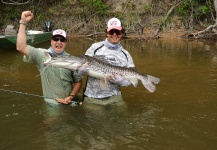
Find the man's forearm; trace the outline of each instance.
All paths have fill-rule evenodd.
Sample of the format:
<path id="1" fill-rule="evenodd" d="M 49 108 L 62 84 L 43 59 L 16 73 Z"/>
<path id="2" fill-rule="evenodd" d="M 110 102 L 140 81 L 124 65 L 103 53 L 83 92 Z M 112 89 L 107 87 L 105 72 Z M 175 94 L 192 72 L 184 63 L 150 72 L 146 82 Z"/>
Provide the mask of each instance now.
<path id="1" fill-rule="evenodd" d="M 27 46 L 26 39 L 26 25 L 20 24 L 20 25 L 17 37 L 17 50 L 20 51 L 20 52 L 25 54 L 25 50 Z"/>
<path id="2" fill-rule="evenodd" d="M 28 57 L 29 55 L 29 51 L 26 41 L 27 40 L 26 33 L 26 25 L 34 16 L 32 12 L 30 11 L 25 11 L 23 12 L 22 12 L 20 21 L 20 25 L 17 37 L 17 50 L 22 53 Z"/>
<path id="3" fill-rule="evenodd" d="M 77 92 L 78 94 L 82 86 L 82 82 L 77 82 L 79 83 L 75 83 L 71 92 L 71 93 L 68 94 L 71 95 L 75 95 L 73 96 L 77 95 Z"/>

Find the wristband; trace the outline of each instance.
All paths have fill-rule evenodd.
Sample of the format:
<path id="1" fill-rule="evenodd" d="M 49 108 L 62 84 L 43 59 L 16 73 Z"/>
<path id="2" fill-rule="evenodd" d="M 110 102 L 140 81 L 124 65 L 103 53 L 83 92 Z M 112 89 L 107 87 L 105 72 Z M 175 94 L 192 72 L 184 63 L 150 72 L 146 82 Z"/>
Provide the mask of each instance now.
<path id="1" fill-rule="evenodd" d="M 75 95 L 73 94 L 68 95 L 71 96 L 73 99 Z"/>
<path id="2" fill-rule="evenodd" d="M 25 25 L 28 23 L 26 22 L 22 22 L 24 21 L 20 20 L 19 23 Z"/>

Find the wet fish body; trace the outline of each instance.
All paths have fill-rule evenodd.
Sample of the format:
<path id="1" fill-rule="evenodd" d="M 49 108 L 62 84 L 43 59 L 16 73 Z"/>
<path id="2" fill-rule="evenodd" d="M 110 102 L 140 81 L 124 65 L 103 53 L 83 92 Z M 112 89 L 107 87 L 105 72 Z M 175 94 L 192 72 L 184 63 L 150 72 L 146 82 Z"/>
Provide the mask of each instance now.
<path id="1" fill-rule="evenodd" d="M 135 88 L 138 84 L 138 80 L 140 80 L 144 86 L 148 91 L 153 92 L 156 90 L 155 84 L 158 84 L 160 81 L 160 79 L 152 76 L 150 75 L 143 75 L 136 71 L 136 69 L 117 66 L 112 65 L 107 62 L 104 56 L 93 56 L 93 57 L 86 55 L 79 57 L 74 56 L 70 55 L 54 57 L 52 57 L 48 54 L 47 53 L 48 58 L 49 59 L 43 63 L 46 65 L 50 65 L 65 68 L 74 71 L 78 70 L 79 67 L 83 64 L 87 62 L 88 62 L 88 75 L 96 78 L 100 79 L 100 87 L 105 90 L 107 89 L 108 91 L 109 87 L 109 83 L 106 78 L 109 75 L 114 74 L 118 75 L 122 75 L 132 83 Z"/>

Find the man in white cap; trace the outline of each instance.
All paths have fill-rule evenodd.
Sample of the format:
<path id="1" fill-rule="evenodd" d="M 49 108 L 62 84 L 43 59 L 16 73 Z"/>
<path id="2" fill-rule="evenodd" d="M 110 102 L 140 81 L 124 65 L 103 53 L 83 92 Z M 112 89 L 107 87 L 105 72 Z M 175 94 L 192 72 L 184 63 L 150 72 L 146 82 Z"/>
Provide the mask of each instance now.
<path id="1" fill-rule="evenodd" d="M 24 54 L 24 62 L 31 62 L 35 63 L 41 75 L 42 87 L 44 96 L 46 101 L 50 103 L 59 104 L 59 103 L 68 104 L 72 101 L 75 95 L 80 91 L 82 84 L 81 79 L 82 77 L 69 70 L 61 68 L 51 66 L 45 67 L 43 64 L 44 62 L 47 58 L 44 52 L 47 51 L 56 55 L 65 55 L 67 54 L 64 50 L 67 44 L 67 38 L 66 33 L 64 30 L 58 29 L 54 31 L 53 31 L 51 39 L 51 47 L 47 50 L 48 49 L 37 48 L 27 45 L 26 40 L 26 26 L 29 21 L 34 17 L 33 13 L 30 11 L 23 11 L 21 17 L 19 31 L 17 37 L 17 49 L 20 53 Z"/>
<path id="2" fill-rule="evenodd" d="M 120 20 L 116 18 L 113 18 L 108 21 L 107 25 L 107 29 L 105 30 L 107 38 L 103 41 L 92 44 L 92 46 L 86 51 L 85 55 L 93 56 L 100 55 L 104 55 L 106 60 L 111 64 L 113 65 L 130 68 L 135 68 L 135 66 L 132 58 L 128 51 L 127 51 L 122 47 L 120 42 L 123 37 L 124 33 L 124 29 L 122 27 Z M 102 90 L 100 80 L 93 77 L 88 77 L 86 87 L 84 94 L 84 104 L 90 102 L 88 103 L 93 103 L 105 105 L 106 104 L 123 103 L 123 100 L 121 95 L 120 86 L 127 86 L 131 85 L 130 81 L 129 81 L 122 76 L 112 75 L 111 75 L 107 77 L 110 81 L 110 89 L 108 90 Z M 77 72 L 83 75 L 89 71 L 83 65 L 83 70 L 79 70 L 82 72 Z"/>

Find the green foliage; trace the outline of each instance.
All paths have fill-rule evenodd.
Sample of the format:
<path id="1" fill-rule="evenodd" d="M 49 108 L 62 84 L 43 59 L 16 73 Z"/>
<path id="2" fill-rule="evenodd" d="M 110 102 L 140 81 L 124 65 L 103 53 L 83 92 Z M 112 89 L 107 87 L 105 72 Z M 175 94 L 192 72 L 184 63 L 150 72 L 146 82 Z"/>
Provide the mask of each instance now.
<path id="1" fill-rule="evenodd" d="M 208 7 L 209 6 L 202 6 L 198 8 L 198 14 L 197 12 L 196 16 L 199 20 L 203 20 L 206 19 L 207 15 L 208 17 L 210 13 L 211 13 Z"/>
<path id="2" fill-rule="evenodd" d="M 124 19 L 124 14 L 119 12 L 120 13 L 115 14 L 114 17 L 116 17 L 123 21 Z"/>
<path id="3" fill-rule="evenodd" d="M 65 7 L 69 4 L 67 3 L 69 2 L 65 1 L 61 3 L 63 4 L 62 5 Z"/>
<path id="4" fill-rule="evenodd" d="M 21 13 L 20 15 L 20 10 L 18 9 L 13 9 L 13 11 L 9 11 L 11 12 L 7 15 L 6 15 L 4 19 L 7 20 L 7 23 L 10 23 L 19 19 L 20 19 Z"/>
<path id="5" fill-rule="evenodd" d="M 209 17 L 212 12 L 212 9 L 209 8 L 213 8 L 213 2 L 209 0 L 183 0 L 181 4 L 177 7 L 177 11 L 180 16 L 186 21 L 184 22 L 188 22 L 189 17 L 193 17 L 194 20 L 203 21 L 204 19 L 211 18 Z"/>
<path id="6" fill-rule="evenodd" d="M 173 21 L 171 17 L 168 17 L 166 21 L 166 24 L 171 24 Z"/>
<path id="7" fill-rule="evenodd" d="M 162 24 L 163 20 L 162 16 L 161 18 L 160 16 L 157 20 L 158 23 L 161 24 Z"/>
<path id="8" fill-rule="evenodd" d="M 134 30 L 134 25 L 137 23 L 148 26 L 148 24 L 153 25 L 153 21 L 157 24 L 161 24 L 166 13 L 171 6 L 167 3 L 170 1 L 166 1 L 152 0 L 149 4 L 149 2 L 144 3 L 140 0 L 137 4 L 133 1 L 119 1 L 117 9 L 110 9 L 110 5 L 115 8 L 116 4 L 110 2 L 116 2 L 113 0 L 48 0 L 44 1 L 33 1 L 26 5 L 5 5 L 0 2 L 0 10 L 2 19 L 0 21 L 0 27 L 4 28 L 7 24 L 20 19 L 21 13 L 24 10 L 30 10 L 35 14 L 34 20 L 27 26 L 30 28 L 40 27 L 44 22 L 48 20 L 56 23 L 54 24 L 65 28 L 69 28 L 72 32 L 76 31 L 81 33 L 85 33 L 92 32 L 92 29 L 100 31 L 99 30 L 104 27 L 104 22 L 101 21 L 108 19 L 110 17 L 116 17 L 120 19 L 128 28 Z M 196 25 L 199 21 L 201 22 L 208 21 L 205 23 L 210 23 L 215 16 L 215 11 L 213 3 L 213 0 L 177 0 L 177 4 L 178 4 L 174 10 L 175 12 L 168 17 L 166 21 L 166 25 L 170 25 L 174 21 L 174 17 L 171 15 L 176 15 L 182 21 L 182 25 L 188 25 L 191 20 L 192 26 Z M 122 9 L 118 9 L 122 7 Z"/>
<path id="9" fill-rule="evenodd" d="M 54 9 L 50 8 L 48 10 L 50 14 L 52 14 L 56 11 Z"/>
<path id="10" fill-rule="evenodd" d="M 183 0 L 182 4 L 179 5 L 177 9 L 178 14 L 184 17 L 188 17 L 186 16 L 191 12 L 189 12 L 191 9 L 191 4 L 189 0 Z"/>
<path id="11" fill-rule="evenodd" d="M 209 13 L 209 8 L 206 6 L 201 6 L 200 8 L 199 6 L 199 11 L 203 14 L 205 14 Z"/>
<path id="12" fill-rule="evenodd" d="M 144 8 L 148 11 L 151 11 L 152 9 L 152 5 L 148 5 Z"/>
<path id="13" fill-rule="evenodd" d="M 106 0 L 81 0 L 82 5 L 86 12 L 91 13 L 91 14 L 94 13 L 98 13 L 100 15 L 106 14 L 108 9 L 107 5 L 106 4 Z"/>

